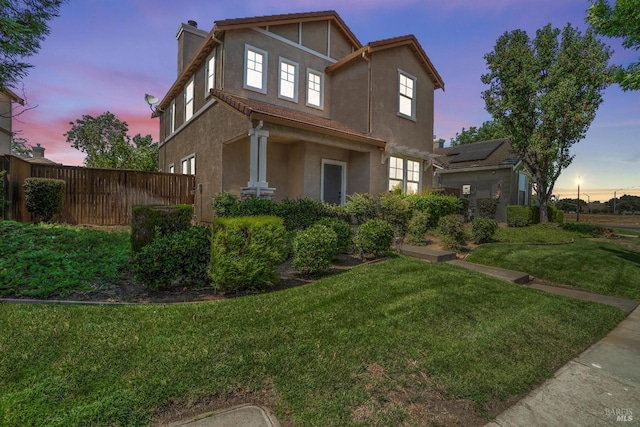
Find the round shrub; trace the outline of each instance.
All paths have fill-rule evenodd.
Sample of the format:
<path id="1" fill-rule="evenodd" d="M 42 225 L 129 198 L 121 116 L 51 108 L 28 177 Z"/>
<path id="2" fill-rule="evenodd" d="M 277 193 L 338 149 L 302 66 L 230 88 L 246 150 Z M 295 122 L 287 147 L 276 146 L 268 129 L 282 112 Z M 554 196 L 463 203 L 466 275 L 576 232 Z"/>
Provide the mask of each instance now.
<path id="1" fill-rule="evenodd" d="M 313 274 L 325 271 L 329 268 L 338 251 L 338 238 L 335 232 L 331 228 L 321 224 L 316 224 L 304 230 L 299 231 L 293 241 L 293 256 L 292 265 L 300 272 L 304 274 Z"/>
<path id="2" fill-rule="evenodd" d="M 464 225 L 464 218 L 462 215 L 455 214 L 451 215 L 448 215 L 441 218 L 438 224 L 438 229 L 442 235 L 445 248 L 452 250 L 457 250 L 466 243 L 466 235 Z"/>
<path id="3" fill-rule="evenodd" d="M 378 219 L 371 219 L 358 227 L 353 240 L 353 244 L 355 253 L 360 256 L 371 255 L 376 256 L 389 251 L 393 243 L 394 235 L 394 230 L 388 222 Z"/>
<path id="4" fill-rule="evenodd" d="M 418 244 L 425 242 L 425 236 L 429 228 L 429 216 L 427 213 L 419 211 L 415 211 L 408 224 L 408 229 L 407 236 L 410 243 Z"/>
<path id="5" fill-rule="evenodd" d="M 66 183 L 64 180 L 45 178 L 25 178 L 23 185 L 27 210 L 32 214 L 37 221 L 49 222 L 57 215 L 62 213 L 64 204 Z"/>
<path id="6" fill-rule="evenodd" d="M 353 231 L 350 224 L 344 220 L 336 218 L 323 218 L 316 223 L 330 228 L 336 233 L 337 237 L 337 246 L 338 252 L 347 252 L 352 243 L 353 235 Z"/>
<path id="7" fill-rule="evenodd" d="M 224 292 L 235 292 L 262 289 L 278 282 L 279 278 L 275 266 L 285 261 L 288 250 L 287 232 L 281 218 L 269 216 L 251 216 L 234 218 L 217 218 L 212 225 L 212 235 L 210 273 L 214 288 Z"/>
<path id="8" fill-rule="evenodd" d="M 216 217 L 232 217 L 236 215 L 239 209 L 240 200 L 238 196 L 234 194 L 229 192 L 224 191 L 214 196 L 213 195 L 212 206 Z"/>
<path id="9" fill-rule="evenodd" d="M 150 290 L 169 289 L 173 284 L 190 285 L 207 285 L 209 281 L 208 274 L 211 246 L 211 231 L 209 227 L 193 226 L 189 228 L 173 233 L 156 237 L 152 242 L 141 248 L 133 257 L 133 267 L 136 279 Z"/>
<path id="10" fill-rule="evenodd" d="M 402 195 L 392 192 L 379 195 L 379 201 L 381 217 L 391 225 L 394 230 L 396 237 L 403 239 L 407 232 L 408 223 L 411 216 L 411 211 L 409 203 Z"/>
<path id="11" fill-rule="evenodd" d="M 355 218 L 358 224 L 362 224 L 367 221 L 376 217 L 376 207 L 375 200 L 367 193 L 355 193 L 348 196 L 348 200 L 345 205 L 345 209 L 347 213 Z"/>
<path id="12" fill-rule="evenodd" d="M 486 243 L 492 241 L 494 235 L 498 227 L 498 223 L 494 220 L 489 218 L 480 217 L 473 220 L 471 230 L 471 235 L 473 242 L 477 244 Z"/>

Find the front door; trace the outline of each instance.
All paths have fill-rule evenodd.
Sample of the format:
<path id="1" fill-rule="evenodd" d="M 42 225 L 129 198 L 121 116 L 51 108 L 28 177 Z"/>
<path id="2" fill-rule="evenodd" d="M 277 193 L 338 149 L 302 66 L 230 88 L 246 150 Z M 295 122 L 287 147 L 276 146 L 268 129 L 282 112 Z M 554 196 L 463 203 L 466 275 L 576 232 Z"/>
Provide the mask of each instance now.
<path id="1" fill-rule="evenodd" d="M 322 193 L 322 200 L 327 203 L 338 204 L 344 204 L 344 171 L 345 165 L 341 162 L 335 162 L 323 161 L 322 180 L 323 178 Z"/>

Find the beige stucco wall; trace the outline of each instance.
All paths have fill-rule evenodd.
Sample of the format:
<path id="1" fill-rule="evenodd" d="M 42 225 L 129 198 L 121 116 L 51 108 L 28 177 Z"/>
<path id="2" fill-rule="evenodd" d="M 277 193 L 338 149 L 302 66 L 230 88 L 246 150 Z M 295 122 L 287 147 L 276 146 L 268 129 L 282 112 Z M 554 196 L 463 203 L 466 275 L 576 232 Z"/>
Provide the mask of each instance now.
<path id="1" fill-rule="evenodd" d="M 224 45 L 225 52 L 223 66 L 223 90 L 244 97 L 268 102 L 277 105 L 329 118 L 330 97 L 329 99 L 331 81 L 325 77 L 324 104 L 324 110 L 306 106 L 306 88 L 307 70 L 311 69 L 322 73 L 331 63 L 330 61 L 296 48 L 286 43 L 250 29 L 228 32 L 225 38 Z M 245 44 L 267 52 L 267 94 L 252 90 L 243 88 L 244 78 L 244 66 Z M 278 97 L 279 85 L 279 57 L 298 63 L 298 101 L 294 102 Z"/>
<path id="2" fill-rule="evenodd" d="M 365 60 L 358 58 L 341 67 L 329 76 L 331 80 L 331 92 L 333 104 L 331 106 L 331 118 L 347 125 L 356 130 L 365 134 L 369 132 L 369 65 Z"/>
<path id="3" fill-rule="evenodd" d="M 405 146 L 427 152 L 432 152 L 433 138 L 433 115 L 434 85 L 415 55 L 407 46 L 398 48 L 373 52 L 371 59 L 372 71 L 372 134 L 387 141 L 392 145 Z M 399 69 L 415 77 L 416 104 L 415 121 L 406 118 L 398 115 L 399 96 L 398 91 L 398 73 Z"/>
<path id="4" fill-rule="evenodd" d="M 194 118 L 185 127 L 181 129 L 171 138 L 160 146 L 159 166 L 164 171 L 169 171 L 169 164 L 175 164 L 175 173 L 181 173 L 181 159 L 195 152 L 196 162 L 196 185 L 201 184 L 202 191 L 196 192 L 196 213 L 204 221 L 212 220 L 211 198 L 223 190 L 223 142 L 235 139 L 247 134 L 250 122 L 217 103 Z M 225 173 L 234 164 L 224 164 Z M 244 179 L 244 186 L 248 180 L 248 171 Z M 246 163 L 246 159 L 237 164 Z"/>

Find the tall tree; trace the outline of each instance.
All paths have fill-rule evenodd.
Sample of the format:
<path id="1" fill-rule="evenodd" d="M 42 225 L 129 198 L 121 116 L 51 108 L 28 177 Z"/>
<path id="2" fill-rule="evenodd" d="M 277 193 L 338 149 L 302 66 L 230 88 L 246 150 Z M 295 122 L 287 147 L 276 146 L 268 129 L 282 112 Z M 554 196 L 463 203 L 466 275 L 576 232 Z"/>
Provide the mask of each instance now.
<path id="1" fill-rule="evenodd" d="M 28 70 L 33 65 L 23 62 L 24 58 L 34 55 L 40 48 L 40 44 L 50 32 L 48 21 L 57 16 L 61 5 L 67 0 L 0 0 L 0 87 L 14 87 L 20 80 L 28 74 Z"/>
<path id="2" fill-rule="evenodd" d="M 628 49 L 640 50 L 640 0 L 616 0 L 613 8 L 604 0 L 595 0 L 588 9 L 587 14 L 587 21 L 595 30 L 599 34 L 610 37 L 623 38 L 623 46 Z M 626 67 L 617 67 L 615 75 L 615 81 L 620 85 L 623 90 L 640 90 L 640 60 L 637 62 L 633 62 Z"/>
<path id="3" fill-rule="evenodd" d="M 86 153 L 85 163 L 87 167 L 142 170 L 151 171 L 158 171 L 158 143 L 153 143 L 151 135 L 143 137 L 139 134 L 133 137 L 133 144 L 131 144 L 131 138 L 127 135 L 128 129 L 127 123 L 119 120 L 115 115 L 107 111 L 99 116 L 84 115 L 82 118 L 70 123 L 72 127 L 65 135 L 72 147 Z"/>
<path id="4" fill-rule="evenodd" d="M 571 146 L 584 138 L 602 100 L 602 93 L 611 80 L 611 70 L 607 64 L 612 53 L 609 48 L 597 39 L 591 29 L 583 35 L 569 24 L 562 30 L 552 28 L 550 24 L 537 31 L 535 39 L 531 40 L 522 29 L 505 33 L 499 38 L 493 51 L 485 55 L 489 72 L 481 77 L 482 82 L 490 86 L 483 94 L 487 111 L 502 124 L 510 137 L 513 148 L 535 177 L 534 188 L 537 194 L 540 206 L 541 222 L 548 223 L 547 204 L 552 194 L 555 183 L 563 170 L 571 164 L 573 157 L 570 153 Z"/>
<path id="5" fill-rule="evenodd" d="M 455 138 L 451 138 L 450 144 L 453 146 L 472 143 L 481 141 L 504 138 L 508 137 L 508 135 L 501 124 L 498 121 L 492 120 L 483 123 L 479 129 L 472 125 L 467 131 L 464 127 L 461 132 L 457 132 Z"/>

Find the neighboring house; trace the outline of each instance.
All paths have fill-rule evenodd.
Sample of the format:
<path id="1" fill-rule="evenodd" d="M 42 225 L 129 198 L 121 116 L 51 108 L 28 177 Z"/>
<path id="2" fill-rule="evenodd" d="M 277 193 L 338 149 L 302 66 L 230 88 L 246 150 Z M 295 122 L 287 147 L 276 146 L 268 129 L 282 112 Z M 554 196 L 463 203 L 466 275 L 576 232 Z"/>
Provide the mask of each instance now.
<path id="1" fill-rule="evenodd" d="M 430 187 L 434 107 L 434 90 L 444 89 L 444 83 L 416 38 L 411 35 L 373 42 L 362 45 L 336 12 L 324 11 L 216 21 L 210 33 L 199 29 L 193 20 L 178 29 L 178 78 L 153 112 L 160 120 L 159 167 L 161 171 L 196 175 L 196 212 L 204 222 L 212 220 L 211 198 L 222 191 L 277 199 L 311 198 L 333 203 L 344 203 L 348 194 L 359 192 L 378 194 L 398 185 L 410 193 Z"/>
<path id="2" fill-rule="evenodd" d="M 495 219 L 500 222 L 506 221 L 506 205 L 531 205 L 531 183 L 526 169 L 523 163 L 512 151 L 509 139 L 499 139 L 434 149 L 434 172 L 433 187 L 459 188 L 462 198 L 468 198 L 472 217 L 478 217 L 477 203 L 479 199 L 495 199 L 498 201 Z"/>
<path id="3" fill-rule="evenodd" d="M 26 161 L 32 163 L 40 164 L 57 165 L 62 165 L 59 163 L 57 163 L 49 159 L 44 156 L 45 148 L 38 143 L 35 147 L 32 147 L 32 157 L 28 157 L 22 158 Z"/>
<path id="4" fill-rule="evenodd" d="M 0 155 L 7 155 L 11 154 L 11 144 L 13 133 L 12 127 L 13 109 L 13 103 L 17 103 L 24 106 L 24 100 L 18 96 L 8 88 L 4 87 L 0 89 Z"/>

